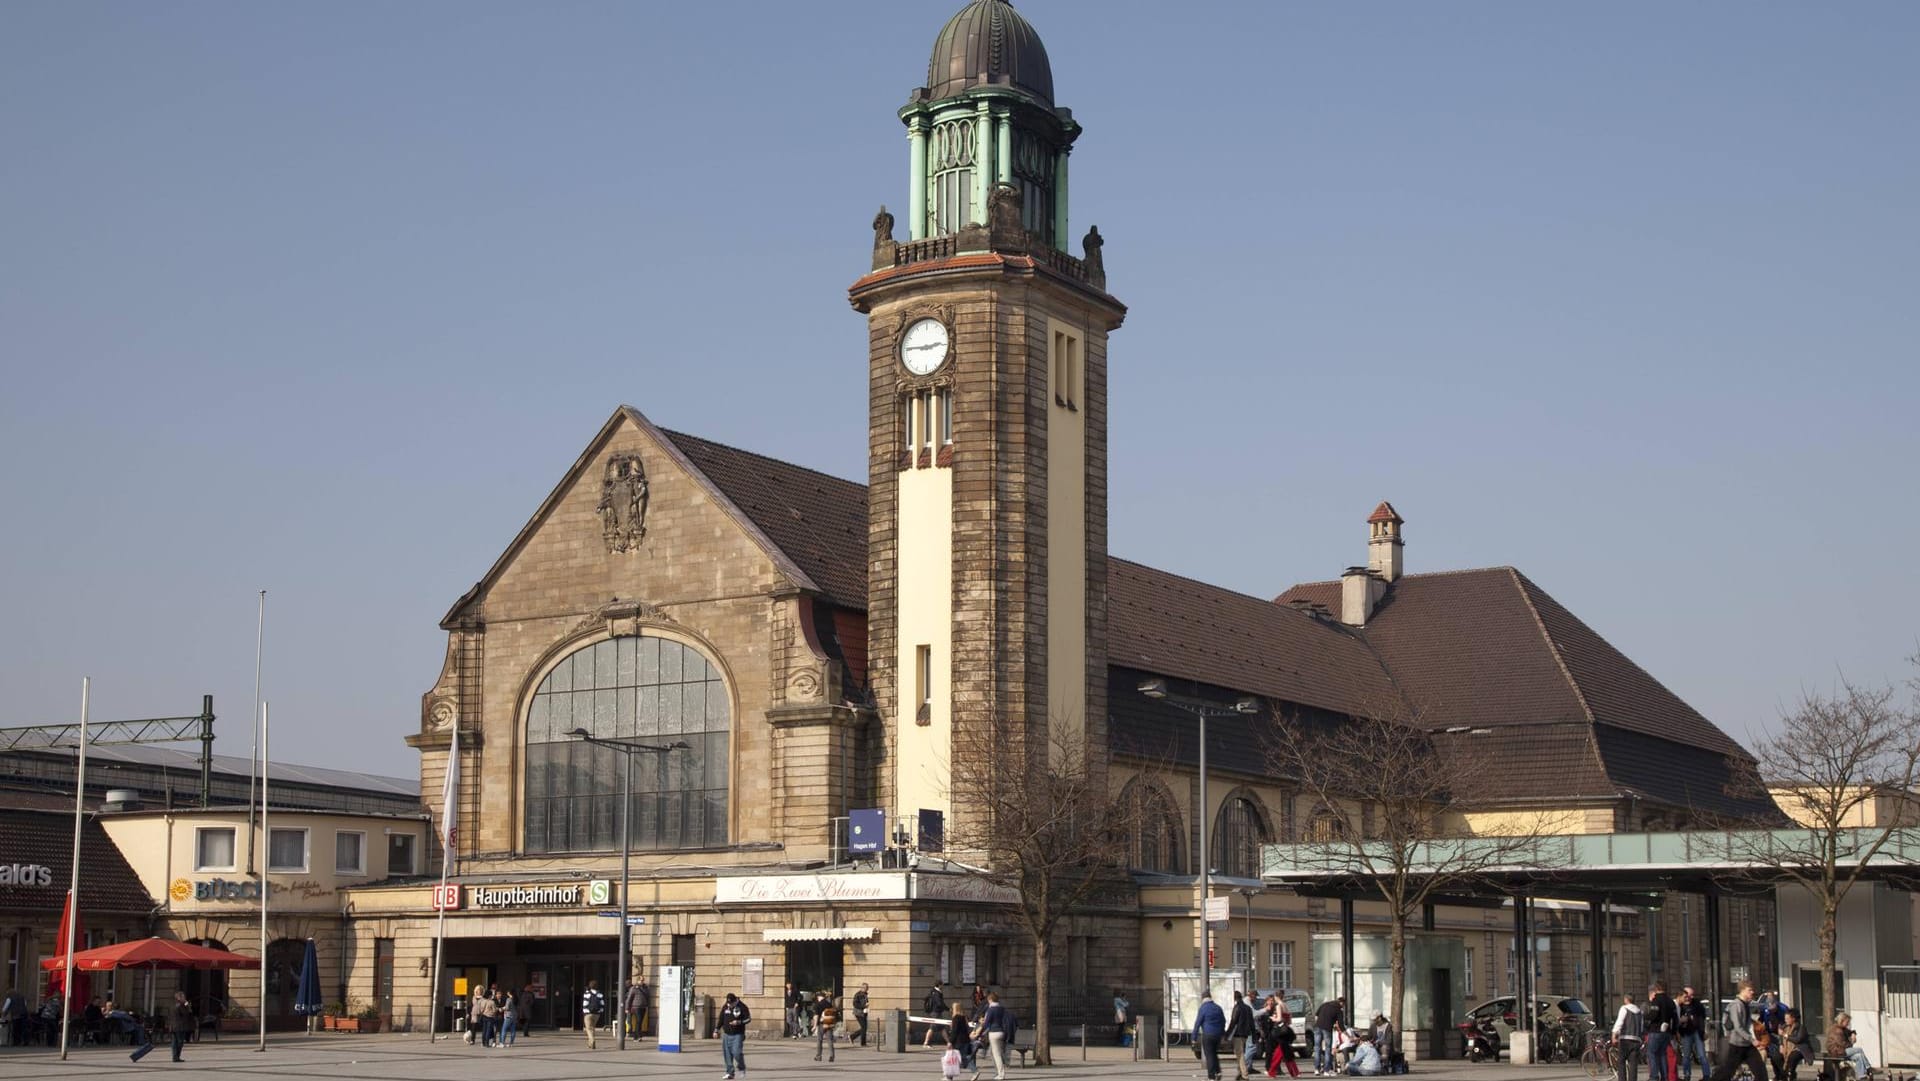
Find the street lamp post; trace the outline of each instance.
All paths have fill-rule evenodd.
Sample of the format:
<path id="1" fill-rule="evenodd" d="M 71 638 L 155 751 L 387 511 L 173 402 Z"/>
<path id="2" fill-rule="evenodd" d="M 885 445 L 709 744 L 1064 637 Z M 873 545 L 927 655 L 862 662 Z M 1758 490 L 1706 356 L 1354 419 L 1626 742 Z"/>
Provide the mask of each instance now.
<path id="1" fill-rule="evenodd" d="M 610 739 L 592 736 L 585 728 L 574 728 L 568 735 L 594 745 L 611 748 L 625 754 L 625 763 L 621 812 L 621 878 L 618 939 L 618 960 L 612 1012 L 616 1022 L 616 1049 L 624 1050 L 626 1038 L 624 1008 L 626 985 L 631 963 L 631 932 L 628 922 L 629 912 L 631 832 L 631 809 L 634 755 L 640 753 L 658 754 L 663 772 L 666 754 L 677 749 L 685 749 L 690 746 L 685 740 L 678 740 L 668 744 L 648 744 L 626 739 Z"/>
<path id="2" fill-rule="evenodd" d="M 1229 706 L 1194 696 L 1177 694 L 1169 691 L 1167 679 L 1157 677 L 1140 682 L 1138 689 L 1141 694 L 1189 713 L 1197 718 L 1199 747 L 1198 762 L 1198 812 L 1202 893 L 1201 920 L 1202 934 L 1201 951 L 1201 990 L 1205 991 L 1211 988 L 1211 928 L 1206 918 L 1206 902 L 1211 896 L 1211 882 L 1209 834 L 1209 805 L 1207 795 L 1207 757 L 1206 722 L 1208 718 L 1256 714 L 1259 710 L 1258 700 L 1250 696 L 1241 697 Z"/>

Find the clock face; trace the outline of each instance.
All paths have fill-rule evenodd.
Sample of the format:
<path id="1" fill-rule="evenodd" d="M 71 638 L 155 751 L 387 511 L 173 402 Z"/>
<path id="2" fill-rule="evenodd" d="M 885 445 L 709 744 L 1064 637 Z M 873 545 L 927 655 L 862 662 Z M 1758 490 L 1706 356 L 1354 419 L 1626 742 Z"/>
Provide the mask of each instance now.
<path id="1" fill-rule="evenodd" d="M 911 324 L 902 336 L 900 342 L 900 360 L 909 371 L 917 375 L 930 374 L 943 363 L 949 352 L 948 330 L 943 322 L 934 318 L 922 318 Z"/>

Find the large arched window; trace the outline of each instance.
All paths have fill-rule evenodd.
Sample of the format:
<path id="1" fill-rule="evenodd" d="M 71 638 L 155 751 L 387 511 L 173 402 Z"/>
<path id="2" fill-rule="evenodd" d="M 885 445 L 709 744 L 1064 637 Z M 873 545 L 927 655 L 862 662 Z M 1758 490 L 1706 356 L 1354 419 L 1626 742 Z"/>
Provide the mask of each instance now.
<path id="1" fill-rule="evenodd" d="M 1169 874 L 1188 873 L 1181 863 L 1183 820 L 1178 809 L 1161 785 L 1134 779 L 1124 789 L 1122 805 L 1132 820 L 1133 837 L 1128 856 L 1128 865 L 1135 870 Z"/>
<path id="2" fill-rule="evenodd" d="M 1264 812 L 1252 795 L 1235 795 L 1226 801 L 1217 820 L 1214 841 L 1214 868 L 1217 874 L 1229 877 L 1256 878 L 1262 873 L 1260 846 L 1268 842 L 1270 836 Z"/>
<path id="3" fill-rule="evenodd" d="M 633 755 L 632 839 L 635 850 L 702 848 L 726 843 L 730 712 L 728 693 L 718 671 L 699 651 L 669 639 L 646 636 L 611 639 L 578 650 L 557 664 L 536 689 L 526 722 L 526 851 L 535 852 L 617 850 L 620 833 L 619 806 L 626 755 L 576 738 L 569 733 L 579 727 L 600 738 L 629 740 L 658 747 L 684 742 L 685 747 Z"/>

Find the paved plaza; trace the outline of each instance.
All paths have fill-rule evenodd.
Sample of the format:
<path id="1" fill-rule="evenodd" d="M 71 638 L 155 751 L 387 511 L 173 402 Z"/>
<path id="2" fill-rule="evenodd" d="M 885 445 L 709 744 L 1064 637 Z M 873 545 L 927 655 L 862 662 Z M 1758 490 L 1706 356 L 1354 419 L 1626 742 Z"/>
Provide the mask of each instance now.
<path id="1" fill-rule="evenodd" d="M 690 1042 L 681 1054 L 663 1054 L 649 1041 L 618 1052 L 607 1039 L 596 1052 L 587 1050 L 580 1036 L 542 1035 L 504 1051 L 482 1050 L 448 1038 L 433 1046 L 419 1035 L 274 1036 L 265 1052 L 237 1040 L 189 1045 L 182 1065 L 169 1062 L 167 1045 L 158 1045 L 142 1064 L 129 1063 L 125 1048 L 90 1047 L 75 1049 L 63 1064 L 55 1051 L 42 1048 L 0 1048 L 0 1078 L 61 1078 L 114 1079 L 192 1072 L 192 1076 L 357 1079 L 372 1081 L 473 1081 L 478 1078 L 518 1081 L 590 1081 L 602 1078 L 720 1078 L 720 1054 L 716 1041 Z M 868 1049 L 843 1049 L 835 1064 L 813 1063 L 811 1043 L 760 1040 L 748 1043 L 748 1077 L 766 1080 L 831 1076 L 877 1081 L 901 1077 L 934 1081 L 941 1075 L 937 1050 L 916 1048 L 901 1056 Z M 1098 1078 L 1115 1076 L 1186 1079 L 1202 1076 L 1190 1052 L 1177 1048 L 1171 1061 L 1134 1061 L 1129 1050 L 1090 1047 L 1085 1061 L 1076 1046 L 1056 1050 L 1057 1065 L 1046 1069 L 1009 1066 L 1009 1077 Z M 1585 1081 L 1577 1067 L 1515 1067 L 1450 1061 L 1427 1068 L 1417 1066 L 1411 1077 L 1448 1081 L 1496 1081 L 1520 1075 L 1530 1081 Z M 982 1078 L 992 1077 L 990 1063 Z"/>

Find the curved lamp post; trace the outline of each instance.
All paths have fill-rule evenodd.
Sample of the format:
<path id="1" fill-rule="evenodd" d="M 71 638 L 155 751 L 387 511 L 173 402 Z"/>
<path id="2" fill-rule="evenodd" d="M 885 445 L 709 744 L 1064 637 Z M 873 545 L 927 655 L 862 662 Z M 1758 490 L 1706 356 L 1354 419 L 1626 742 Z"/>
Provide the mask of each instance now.
<path id="1" fill-rule="evenodd" d="M 567 734 L 588 743 L 621 752 L 625 755 L 624 792 L 621 808 L 621 888 L 618 963 L 612 1013 L 616 1021 L 616 1048 L 623 1050 L 625 1045 L 624 1003 L 628 974 L 630 970 L 631 934 L 627 921 L 629 913 L 631 830 L 631 809 L 634 755 L 644 753 L 658 755 L 663 777 L 656 791 L 664 791 L 665 755 L 670 752 L 691 747 L 685 740 L 679 740 L 666 744 L 649 744 L 630 739 L 595 737 L 583 728 L 575 728 Z"/>

